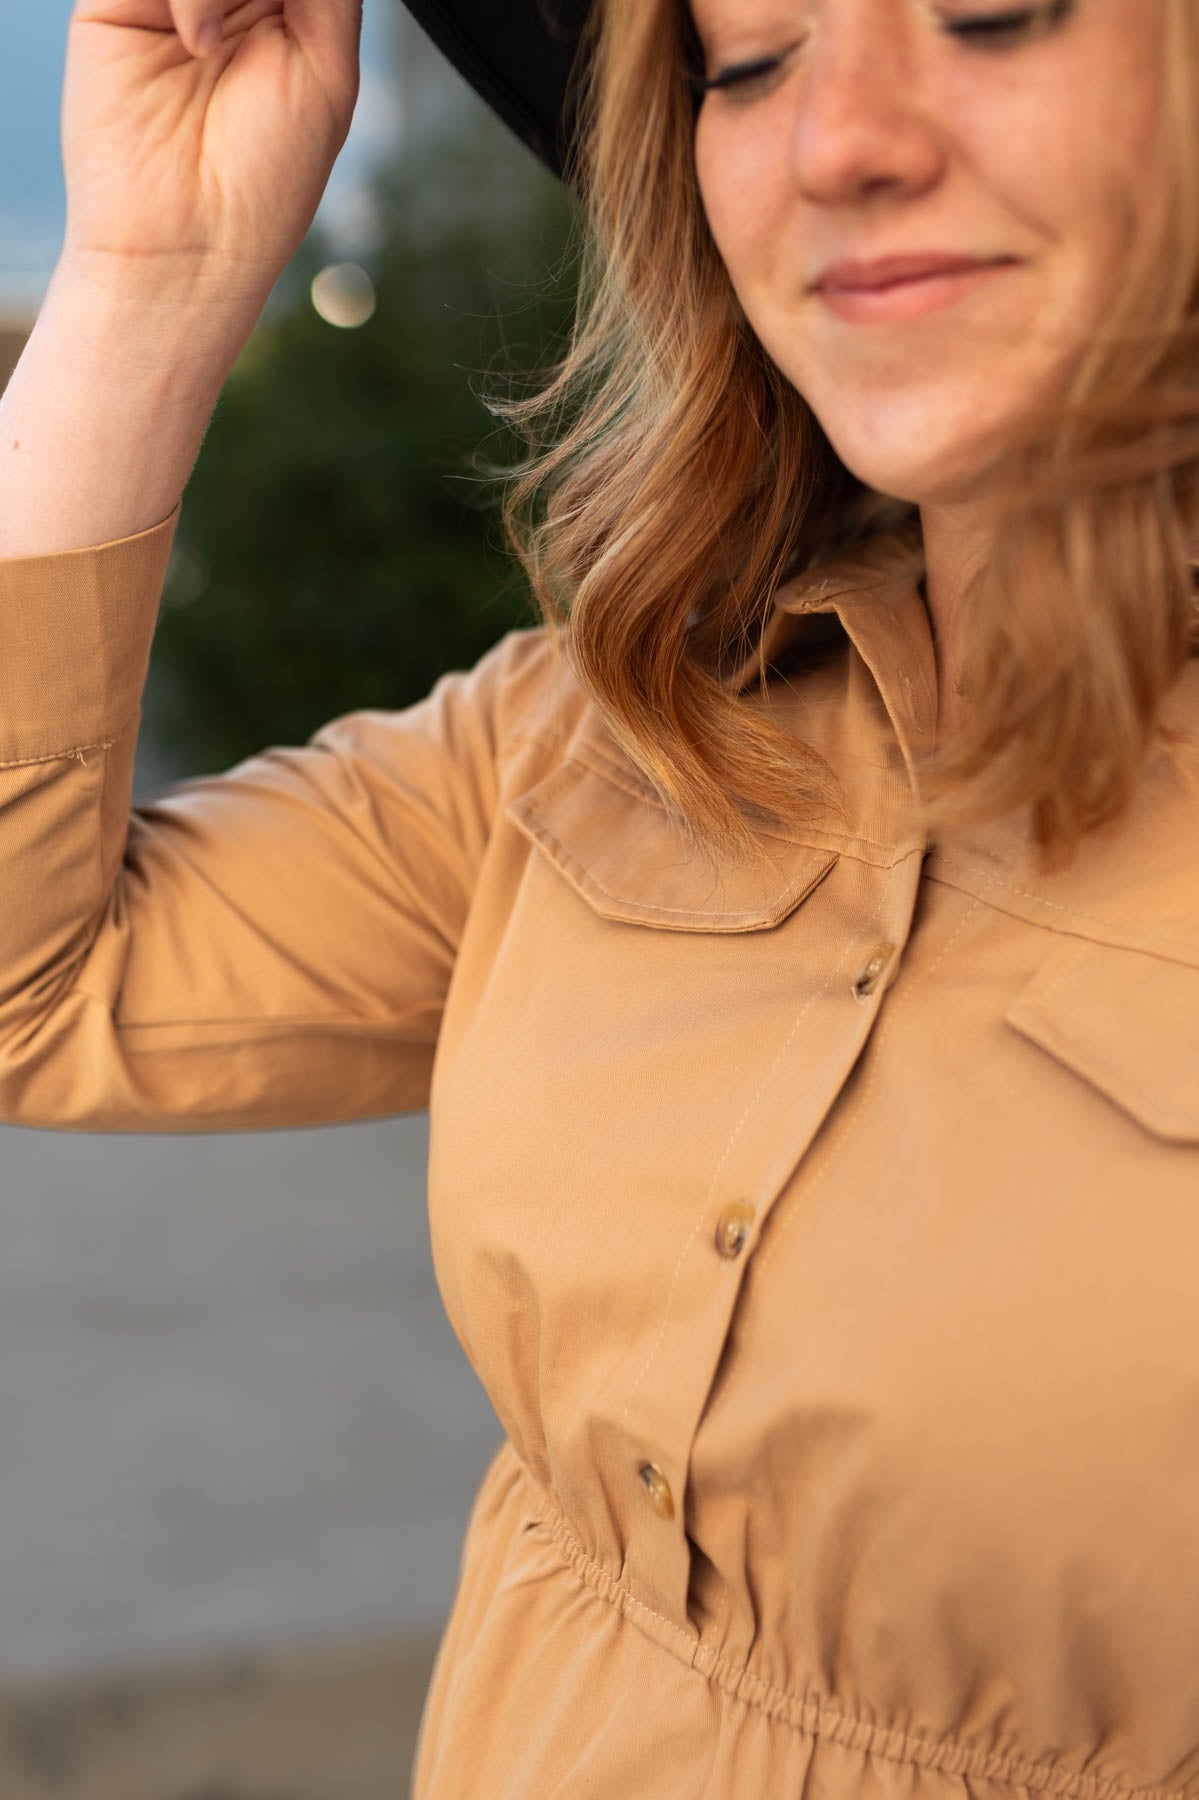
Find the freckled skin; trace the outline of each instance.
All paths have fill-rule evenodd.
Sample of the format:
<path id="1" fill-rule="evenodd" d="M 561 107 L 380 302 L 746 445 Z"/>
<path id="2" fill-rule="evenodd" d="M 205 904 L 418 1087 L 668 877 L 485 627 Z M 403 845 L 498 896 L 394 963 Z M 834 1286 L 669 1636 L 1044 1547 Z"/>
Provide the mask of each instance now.
<path id="1" fill-rule="evenodd" d="M 749 322 L 770 356 L 808 401 L 842 461 L 869 486 L 920 505 L 928 560 L 927 595 L 937 634 L 943 694 L 951 697 L 962 630 L 956 596 L 987 545 L 971 511 L 1005 431 L 1029 402 L 1063 390 L 1082 336 L 1101 323 L 1163 168 L 1165 0 L 1079 0 L 1059 25 L 998 48 L 947 34 L 940 23 L 1011 12 L 1009 0 L 949 0 L 941 7 L 908 0 L 691 0 L 710 75 L 732 64 L 782 57 L 776 72 L 749 86 L 708 93 L 699 112 L 695 143 L 697 174 L 709 226 Z M 958 303 L 914 319 L 848 323 L 806 289 L 831 260 L 933 249 L 1021 261 Z"/>

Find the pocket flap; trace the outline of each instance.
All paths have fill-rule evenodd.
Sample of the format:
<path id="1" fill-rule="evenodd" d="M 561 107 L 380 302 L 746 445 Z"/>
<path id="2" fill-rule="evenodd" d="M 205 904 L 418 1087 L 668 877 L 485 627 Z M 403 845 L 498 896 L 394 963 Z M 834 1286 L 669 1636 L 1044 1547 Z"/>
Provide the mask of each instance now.
<path id="1" fill-rule="evenodd" d="M 729 867 L 716 876 L 701 857 L 692 853 L 660 803 L 634 786 L 573 757 L 505 807 L 506 814 L 600 916 L 669 930 L 728 933 L 753 931 L 779 924 L 809 895 L 838 860 L 836 852 L 772 837 L 762 837 L 772 859 L 761 866 Z"/>
<path id="2" fill-rule="evenodd" d="M 1184 1144 L 1199 1144 L 1199 969 L 1143 951 L 1085 939 L 1068 938 L 1056 949 L 1009 1006 L 1004 1017 L 1009 1024 L 1092 1085 L 1159 1138 Z"/>

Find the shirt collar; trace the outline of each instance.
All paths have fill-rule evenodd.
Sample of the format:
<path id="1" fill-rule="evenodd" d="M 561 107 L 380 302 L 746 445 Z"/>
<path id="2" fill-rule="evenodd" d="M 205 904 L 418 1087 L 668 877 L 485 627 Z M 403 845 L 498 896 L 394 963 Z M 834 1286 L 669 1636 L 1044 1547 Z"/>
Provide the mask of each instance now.
<path id="1" fill-rule="evenodd" d="M 937 683 L 933 634 L 911 550 L 874 543 L 864 557 L 830 563 L 786 583 L 776 592 L 760 645 L 769 681 L 761 690 L 757 650 L 726 678 L 726 690 L 772 712 L 839 775 L 848 815 L 844 824 L 819 823 L 765 834 L 774 866 L 729 870 L 729 886 L 713 895 L 708 865 L 683 857 L 656 788 L 622 748 L 595 707 L 585 707 L 568 744 L 566 775 L 558 763 L 510 807 L 517 822 L 612 917 L 678 924 L 682 929 L 741 931 L 776 921 L 830 869 L 829 856 L 849 855 L 865 865 L 892 865 L 918 851 L 929 874 L 1050 929 L 1162 953 L 1195 952 L 1193 860 L 1186 851 L 1199 829 L 1199 756 L 1151 759 L 1131 814 L 1118 834 L 1092 833 L 1068 869 L 1045 874 L 1033 866 L 1026 817 L 1008 818 L 931 842 L 907 817 L 917 780 L 913 764 L 935 748 Z M 1166 719 L 1199 739 L 1199 656 L 1192 656 L 1166 703 Z"/>
<path id="2" fill-rule="evenodd" d="M 935 749 L 938 711 L 936 654 L 930 619 L 920 585 L 924 557 L 899 534 L 870 544 L 865 552 L 804 574 L 778 588 L 761 640 L 765 664 L 780 664 L 779 689 L 799 735 L 815 744 L 852 786 L 854 830 L 863 839 L 905 851 L 914 843 L 900 827 L 911 792 L 918 789 L 916 761 Z M 1192 739 L 1175 757 L 1154 754 L 1143 773 L 1133 813 L 1116 839 L 1098 833 L 1087 839 L 1069 870 L 1050 875 L 1034 869 L 1024 815 L 975 827 L 948 844 L 937 842 L 931 869 L 977 867 L 1002 887 L 1011 870 L 1019 870 L 1020 882 L 1003 890 L 1032 906 L 1038 895 L 1047 895 L 1045 923 L 1059 923 L 1072 907 L 1075 928 L 1087 933 L 1105 924 L 1113 933 L 1150 920 L 1176 901 L 1180 882 L 1188 896 L 1184 910 L 1193 945 L 1193 864 L 1177 847 L 1193 841 L 1199 809 L 1199 659 L 1193 654 L 1165 699 L 1162 716 Z M 838 638 L 845 653 L 829 671 L 790 682 L 786 672 L 793 655 Z M 729 677 L 732 691 L 750 698 L 760 673 L 756 651 Z M 1170 914 L 1173 938 L 1181 943 L 1186 937 Z"/>
<path id="3" fill-rule="evenodd" d="M 938 712 L 936 658 L 930 619 L 919 583 L 925 567 L 918 540 L 909 529 L 877 538 L 856 554 L 846 554 L 792 579 L 778 589 L 762 635 L 761 654 L 768 666 L 800 651 L 806 642 L 828 641 L 830 619 L 837 623 L 882 706 L 882 717 L 875 720 L 888 748 L 902 757 L 909 782 L 915 783 L 917 757 L 929 753 L 935 744 Z M 760 656 L 756 650 L 734 673 L 729 682 L 733 693 L 746 693 L 758 681 Z"/>

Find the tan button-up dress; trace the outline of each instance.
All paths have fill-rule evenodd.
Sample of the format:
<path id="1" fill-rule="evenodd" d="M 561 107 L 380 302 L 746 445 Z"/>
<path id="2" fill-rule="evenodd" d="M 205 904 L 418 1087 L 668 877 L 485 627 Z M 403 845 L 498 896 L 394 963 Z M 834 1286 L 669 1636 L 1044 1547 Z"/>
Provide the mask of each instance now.
<path id="1" fill-rule="evenodd" d="M 1032 874 L 1019 822 L 932 847 L 900 830 L 916 750 L 936 731 L 933 647 L 922 597 L 911 578 L 822 601 L 785 589 L 770 628 L 774 702 L 846 781 L 852 828 L 773 836 L 770 872 L 712 878 L 686 857 L 662 810 L 537 628 L 515 632 L 404 712 L 364 711 L 129 809 L 138 709 L 177 512 L 150 532 L 80 552 L 0 563 L 0 1113 L 17 1124 L 87 1131 L 196 1131 L 298 1126 L 431 1108 L 429 1198 L 435 1267 L 448 1316 L 507 1433 L 478 1493 L 417 1753 L 414 1800 L 998 1800 L 1041 1792 L 1087 1800 L 1199 1798 L 1199 782 L 1161 756 L 1147 763 L 1133 815 L 1054 876 Z M 1199 659 L 1170 691 L 1171 722 L 1199 729 Z M 764 704 L 748 677 L 737 704 Z"/>

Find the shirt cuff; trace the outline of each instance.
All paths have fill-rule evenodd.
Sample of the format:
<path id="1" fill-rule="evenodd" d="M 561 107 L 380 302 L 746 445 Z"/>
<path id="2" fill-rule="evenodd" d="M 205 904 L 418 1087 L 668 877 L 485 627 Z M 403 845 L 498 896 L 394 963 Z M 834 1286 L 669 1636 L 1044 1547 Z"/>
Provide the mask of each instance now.
<path id="1" fill-rule="evenodd" d="M 51 759 L 110 742 L 139 714 L 167 568 L 183 501 L 166 519 L 145 531 L 98 546 L 54 554 L 0 560 L 0 765 Z"/>

